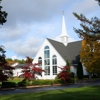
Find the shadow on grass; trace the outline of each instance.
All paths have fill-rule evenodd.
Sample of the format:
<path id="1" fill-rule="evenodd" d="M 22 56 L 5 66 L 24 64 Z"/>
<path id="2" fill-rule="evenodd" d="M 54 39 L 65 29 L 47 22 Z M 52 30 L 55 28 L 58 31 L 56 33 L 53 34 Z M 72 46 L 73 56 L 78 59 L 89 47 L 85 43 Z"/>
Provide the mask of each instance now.
<path id="1" fill-rule="evenodd" d="M 16 94 L 10 95 L 0 96 L 0 100 L 100 100 L 100 94 L 99 96 L 100 92 L 100 86 L 93 86 L 89 87 L 75 88 L 65 89 L 55 90 L 46 92 L 32 93 L 28 93 Z"/>

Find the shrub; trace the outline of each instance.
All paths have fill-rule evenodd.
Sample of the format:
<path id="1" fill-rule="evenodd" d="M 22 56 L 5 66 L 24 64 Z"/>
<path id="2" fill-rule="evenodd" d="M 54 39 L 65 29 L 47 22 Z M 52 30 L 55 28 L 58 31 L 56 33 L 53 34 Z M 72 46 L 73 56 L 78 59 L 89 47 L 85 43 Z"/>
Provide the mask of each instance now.
<path id="1" fill-rule="evenodd" d="M 75 78 L 75 73 L 73 72 L 70 73 L 71 78 Z"/>
<path id="2" fill-rule="evenodd" d="M 18 82 L 18 86 L 26 86 L 30 85 L 30 82 L 28 80 L 24 81 Z"/>
<path id="3" fill-rule="evenodd" d="M 89 75 L 83 75 L 83 77 L 89 79 Z"/>
<path id="4" fill-rule="evenodd" d="M 64 82 L 64 81 L 60 79 L 56 79 L 52 82 L 55 84 L 63 84 Z"/>
<path id="5" fill-rule="evenodd" d="M 52 85 L 53 84 L 53 80 L 33 80 L 32 83 L 34 85 Z"/>
<path id="6" fill-rule="evenodd" d="M 16 83 L 14 82 L 10 82 L 4 81 L 6 82 L 2 82 L 2 86 L 3 88 L 7 88 L 16 87 Z"/>
<path id="7" fill-rule="evenodd" d="M 29 57 L 28 56 L 26 62 L 25 66 L 22 67 L 22 71 L 24 79 L 25 80 L 29 80 L 33 81 L 31 80 L 36 79 L 35 75 L 37 75 L 42 76 L 42 72 L 44 72 L 46 71 L 41 68 L 36 66 L 38 66 L 42 63 L 39 62 L 34 64 L 32 62 L 33 60 Z"/>
<path id="8" fill-rule="evenodd" d="M 68 66 L 63 66 L 63 68 L 59 67 L 61 70 L 62 71 L 58 74 L 58 78 L 65 82 L 65 83 L 69 81 L 71 79 L 70 74 L 70 67 Z"/>
<path id="9" fill-rule="evenodd" d="M 53 80 L 45 80 L 44 83 L 44 85 L 52 85 L 53 84 Z"/>
<path id="10" fill-rule="evenodd" d="M 33 80 L 32 83 L 32 85 L 43 85 L 43 80 Z"/>
<path id="11" fill-rule="evenodd" d="M 76 82 L 75 78 L 71 78 L 68 82 L 69 83 L 75 83 Z"/>

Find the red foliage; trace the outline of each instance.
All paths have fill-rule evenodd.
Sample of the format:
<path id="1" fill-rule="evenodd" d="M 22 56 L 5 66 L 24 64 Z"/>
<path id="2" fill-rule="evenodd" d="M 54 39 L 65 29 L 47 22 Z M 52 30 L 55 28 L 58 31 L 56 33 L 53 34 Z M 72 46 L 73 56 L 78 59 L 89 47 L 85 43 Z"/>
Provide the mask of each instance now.
<path id="1" fill-rule="evenodd" d="M 1 82 L 6 81 L 7 81 L 8 77 L 7 75 L 1 74 L 0 75 L 0 80 Z"/>
<path id="2" fill-rule="evenodd" d="M 42 72 L 44 72 L 46 71 L 41 69 L 43 68 L 35 67 L 41 64 L 39 63 L 37 63 L 33 64 L 29 57 L 27 57 L 26 64 L 27 65 L 22 67 L 23 70 L 22 71 L 24 76 L 24 80 L 25 80 L 29 79 L 27 80 L 35 79 L 36 78 L 35 74 L 41 75 L 42 77 Z"/>
<path id="3" fill-rule="evenodd" d="M 4 52 L 2 54 L 2 51 L 0 51 L 1 52 L 0 57 L 0 82 L 7 81 L 7 80 L 9 77 L 9 76 L 13 75 L 13 72 L 12 71 L 14 68 L 8 65 L 5 59 L 5 55 L 3 54 Z M 1 46 L 0 49 L 1 50 Z"/>
<path id="4" fill-rule="evenodd" d="M 59 68 L 63 71 L 71 70 L 70 69 L 70 67 L 68 66 L 65 66 L 61 67 L 57 67 Z"/>
<path id="5" fill-rule="evenodd" d="M 65 67 L 60 68 L 62 67 L 58 67 L 62 70 L 61 71 L 58 75 L 58 79 L 59 78 L 63 80 L 66 82 L 71 79 L 70 74 L 70 67 L 68 66 L 63 66 Z"/>
<path id="6" fill-rule="evenodd" d="M 31 62 L 34 60 L 29 57 L 27 57 L 26 63 L 33 63 Z"/>

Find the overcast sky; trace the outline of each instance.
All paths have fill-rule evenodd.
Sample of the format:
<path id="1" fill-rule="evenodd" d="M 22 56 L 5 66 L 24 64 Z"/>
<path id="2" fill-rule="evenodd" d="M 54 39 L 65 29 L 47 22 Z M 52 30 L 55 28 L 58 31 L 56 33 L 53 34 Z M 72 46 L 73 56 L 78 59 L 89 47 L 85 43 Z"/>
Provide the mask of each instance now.
<path id="1" fill-rule="evenodd" d="M 99 19 L 100 17 L 100 8 L 98 4 L 95 0 L 2 0 L 2 1 L 1 5 L 3 6 L 3 10 L 5 10 L 8 14 L 7 18 L 7 22 L 3 25 L 0 26 L 0 45 L 4 45 L 6 52 L 6 57 L 9 58 L 24 58 L 27 56 L 34 58 L 35 55 L 45 39 L 47 38 L 54 39 L 58 40 L 60 38 L 58 38 L 61 33 L 62 17 L 62 12 L 64 9 L 64 13 L 66 22 L 66 26 L 69 37 L 70 35 L 69 41 L 76 41 L 80 40 L 75 32 L 74 33 L 73 27 L 77 28 L 81 27 L 79 25 L 80 22 L 74 17 L 73 12 L 75 12 L 79 14 L 83 14 L 88 18 L 95 17 L 96 15 Z"/>

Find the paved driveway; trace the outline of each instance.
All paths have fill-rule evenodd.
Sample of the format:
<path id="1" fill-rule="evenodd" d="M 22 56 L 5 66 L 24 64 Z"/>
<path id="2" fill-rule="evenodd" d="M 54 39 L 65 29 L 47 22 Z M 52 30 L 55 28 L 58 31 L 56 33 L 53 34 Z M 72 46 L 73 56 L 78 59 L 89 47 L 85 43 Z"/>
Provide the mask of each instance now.
<path id="1" fill-rule="evenodd" d="M 18 89 L 6 90 L 0 90 L 0 95 L 4 95 L 13 94 L 23 93 L 36 92 L 47 91 L 54 90 L 58 90 L 70 88 L 75 88 L 87 86 L 91 86 L 100 85 L 100 81 L 96 81 L 94 82 L 90 82 L 82 83 L 80 82 L 76 84 L 72 84 L 64 86 L 53 86 L 43 87 L 39 87 L 35 88 L 37 87 L 33 88 L 29 88 L 25 89 L 26 88 L 22 89 Z"/>

